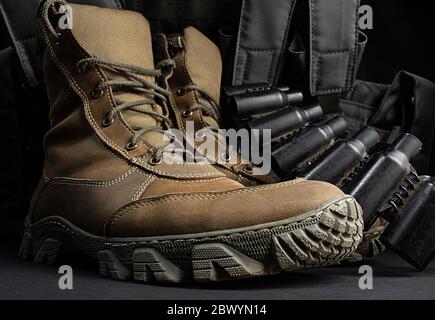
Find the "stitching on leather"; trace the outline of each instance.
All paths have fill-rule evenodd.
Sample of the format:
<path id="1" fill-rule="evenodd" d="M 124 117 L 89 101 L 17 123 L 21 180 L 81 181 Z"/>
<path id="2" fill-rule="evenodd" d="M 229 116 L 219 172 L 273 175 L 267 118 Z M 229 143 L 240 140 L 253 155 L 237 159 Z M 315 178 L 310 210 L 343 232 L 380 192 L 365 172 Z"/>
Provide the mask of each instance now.
<path id="1" fill-rule="evenodd" d="M 129 176 L 135 172 L 146 175 L 137 168 L 132 168 L 115 179 L 107 181 L 94 181 L 88 180 L 90 181 L 68 179 L 64 178 L 58 178 L 52 179 L 46 182 L 41 188 L 39 193 L 36 198 L 33 207 L 32 205 L 33 211 L 32 215 L 36 211 L 41 200 L 49 191 L 50 187 L 54 185 L 65 185 L 81 187 L 90 188 L 100 188 L 112 186 L 124 180 Z"/>
<path id="2" fill-rule="evenodd" d="M 127 158 L 131 157 L 129 153 L 125 151 L 119 146 L 104 134 L 97 123 L 92 113 L 91 109 L 90 102 L 86 94 L 77 84 L 77 86 L 83 94 L 86 101 L 85 104 L 85 109 L 87 109 L 94 125 L 95 130 L 103 136 L 113 143 L 113 147 L 116 149 L 121 149 L 121 152 L 125 152 L 127 154 Z M 71 31 L 68 34 L 72 43 L 84 56 L 88 56 L 88 53 L 82 48 L 78 44 L 73 37 Z M 115 108 L 115 104 L 112 97 L 113 97 L 112 88 L 107 88 L 109 89 L 105 91 L 108 98 L 111 108 L 113 109 Z M 130 127 L 126 125 L 122 117 L 117 113 L 116 115 L 120 122 L 122 126 L 126 129 L 133 135 L 134 131 Z M 94 67 L 94 69 L 100 78 L 101 81 L 105 81 L 105 77 L 101 71 L 98 67 Z M 76 83 L 75 79 L 68 72 L 68 76 L 70 76 L 72 81 Z"/>
<path id="3" fill-rule="evenodd" d="M 76 89 L 77 94 L 79 95 L 83 102 L 85 114 L 87 114 L 92 126 L 98 134 L 99 138 L 108 144 L 113 148 L 119 151 L 128 158 L 130 158 L 130 155 L 104 134 L 100 129 L 90 109 L 90 103 L 85 92 L 82 90 L 75 80 L 71 75 L 68 70 L 60 61 L 57 57 L 54 51 L 48 36 L 45 29 L 41 23 L 42 27 L 42 31 L 47 43 L 47 48 L 48 48 L 53 59 L 58 66 L 63 72 L 66 78 L 70 80 L 71 86 Z M 78 45 L 74 40 L 71 33 L 68 33 L 72 43 L 83 55 L 88 56 L 88 54 L 81 48 Z M 113 102 L 110 96 L 109 89 L 106 93 L 109 98 L 109 102 L 112 108 L 114 108 Z M 104 81 L 104 78 L 97 68 L 94 68 L 99 77 L 101 81 Z M 130 132 L 132 131 L 128 128 L 127 128 Z"/>
<path id="4" fill-rule="evenodd" d="M 126 165 L 131 166 L 131 165 L 126 159 L 122 157 L 118 154 L 114 152 L 110 149 L 104 144 L 96 133 L 94 133 L 94 136 L 97 142 L 97 144 L 101 146 L 105 151 L 109 152 L 111 156 L 120 160 L 126 164 Z"/>
<path id="5" fill-rule="evenodd" d="M 69 232 L 78 238 L 83 238 L 83 236 L 81 234 L 77 233 L 73 230 L 67 226 L 56 221 L 49 221 L 38 224 L 39 225 L 55 225 L 59 226 L 63 229 Z"/>
<path id="6" fill-rule="evenodd" d="M 175 115 L 177 119 L 177 121 L 180 125 L 183 132 L 186 132 L 186 127 L 185 129 L 184 121 L 180 115 L 181 113 L 179 109 L 178 104 L 175 98 L 172 97 L 172 94 L 171 96 L 171 100 L 172 102 L 175 106 Z M 184 65 L 185 63 L 183 57 L 181 60 L 181 63 L 185 73 L 187 73 L 186 68 Z M 176 68 L 175 71 L 176 72 L 177 72 Z"/>
<path id="7" fill-rule="evenodd" d="M 272 227 L 253 230 L 249 230 L 242 232 L 224 234 L 210 237 L 197 238 L 185 239 L 165 240 L 159 241 L 151 241 L 162 244 L 180 242 L 188 242 L 206 239 L 218 239 L 223 236 L 242 235 L 246 234 L 259 233 L 263 232 L 293 225 L 298 224 L 311 223 L 313 224 L 318 222 L 321 214 L 318 214 L 313 217 L 309 217 L 306 219 L 299 222 L 291 222 L 287 224 Z M 78 238 L 86 238 L 86 236 L 76 232 L 67 226 L 59 222 L 55 221 L 46 221 L 41 223 L 37 223 L 38 226 L 52 225 L 56 225 L 69 232 Z M 106 245 L 114 247 L 123 247 L 133 245 L 148 244 L 151 242 L 140 242 L 118 243 L 113 243 L 105 242 Z M 109 232 L 105 232 L 106 235 Z"/>
<path id="8" fill-rule="evenodd" d="M 214 182 L 228 179 L 225 177 L 218 177 L 216 178 L 209 179 L 205 179 L 187 180 L 188 181 L 182 180 L 177 180 L 165 178 L 160 178 L 157 180 L 161 181 L 164 181 L 177 183 L 186 184 L 198 183 L 209 182 Z"/>
<path id="9" fill-rule="evenodd" d="M 130 169 L 114 179 L 105 181 L 80 180 L 76 180 L 63 178 L 56 178 L 52 179 L 45 184 L 44 189 L 45 189 L 53 185 L 70 185 L 86 187 L 93 188 L 100 188 L 112 186 L 121 182 L 125 180 L 135 172 L 142 173 L 138 169 L 134 168 L 130 168 Z M 43 194 L 44 192 L 39 193 Z"/>
<path id="10" fill-rule="evenodd" d="M 250 186 L 255 186 L 259 184 L 252 180 L 256 178 L 253 178 L 250 179 L 241 174 L 240 171 L 243 166 L 242 164 L 239 164 L 231 166 L 232 170 L 224 165 L 222 165 L 218 166 L 222 169 L 218 169 L 221 171 L 225 171 L 226 176 L 231 176 L 231 174 L 234 178 L 232 180 L 237 179 L 237 182 L 241 183 L 245 186 L 249 185 Z"/>
<path id="11" fill-rule="evenodd" d="M 210 177 L 214 177 L 221 176 L 221 172 L 211 172 L 195 174 L 177 174 L 171 173 L 157 169 L 156 167 L 152 167 L 143 161 L 143 159 L 136 158 L 136 159 L 131 160 L 135 163 L 137 163 L 146 168 L 161 175 L 169 176 L 179 178 L 191 178 Z M 177 164 L 177 166 L 197 166 L 197 164 L 188 164 L 182 163 L 184 164 Z"/>
<path id="12" fill-rule="evenodd" d="M 151 200 L 147 199 L 128 205 L 112 214 L 108 221 L 107 228 L 107 233 L 109 233 L 117 221 L 123 217 L 130 214 L 134 212 L 135 209 L 138 209 L 155 206 L 164 203 L 171 202 L 179 200 L 207 200 L 223 198 L 228 196 L 239 195 L 256 192 L 256 191 L 271 190 L 279 188 L 283 186 L 295 185 L 301 183 L 306 180 L 300 179 L 293 180 L 283 183 L 249 188 L 245 188 L 223 192 L 207 193 L 202 193 L 180 194 L 164 196 Z"/>
<path id="13" fill-rule="evenodd" d="M 211 236 L 201 238 L 181 239 L 171 240 L 155 241 L 151 242 L 156 242 L 161 244 L 172 243 L 188 242 L 206 240 L 204 239 L 210 240 L 219 239 L 223 237 L 230 237 L 236 235 L 255 234 L 270 231 L 277 229 L 285 228 L 289 226 L 298 225 L 308 225 L 308 226 L 313 224 L 318 223 L 322 211 L 313 214 L 315 215 L 306 218 L 306 219 L 296 222 L 291 222 L 287 224 L 284 224 L 271 227 L 265 227 L 260 229 L 248 230 L 240 232 L 232 233 L 227 234 L 223 233 L 221 235 Z M 149 244 L 151 241 L 147 242 L 141 242 L 119 243 L 107 243 L 105 244 L 114 247 L 124 247 L 134 245 L 142 245 Z"/>
<path id="14" fill-rule="evenodd" d="M 91 112 L 90 107 L 89 100 L 84 92 L 78 85 L 72 77 L 67 69 L 60 61 L 57 57 L 54 51 L 47 33 L 42 23 L 40 23 L 43 35 L 47 43 L 47 48 L 48 48 L 53 59 L 58 66 L 63 72 L 66 77 L 71 81 L 71 85 L 78 91 L 79 96 L 83 99 L 85 112 L 87 115 L 89 120 L 99 135 L 100 139 L 118 151 L 133 163 L 137 164 L 138 163 L 134 157 L 133 159 L 129 153 L 122 149 L 103 133 L 96 122 Z M 213 176 L 216 176 L 220 173 L 214 172 L 199 174 L 175 174 L 163 171 L 156 168 L 152 167 L 147 164 L 141 164 L 141 166 L 153 172 L 158 173 L 162 175 L 167 175 L 180 178 L 189 178 Z M 71 41 L 78 49 L 83 54 L 87 56 L 88 54 L 81 48 L 78 45 L 74 40 L 71 33 L 68 33 L 69 38 L 70 37 Z M 98 69 L 94 68 L 102 81 L 105 79 L 101 74 Z M 108 90 L 107 93 L 109 96 L 109 101 L 113 109 L 113 103 Z"/>
<path id="15" fill-rule="evenodd" d="M 184 50 L 183 55 L 181 61 L 184 73 L 187 78 L 189 82 L 189 84 L 194 84 L 194 83 L 188 71 L 187 66 L 187 48 Z M 200 103 L 199 97 L 196 91 L 193 92 L 194 98 L 196 103 Z M 201 115 L 199 118 L 202 125 L 204 127 L 206 126 L 203 121 Z M 185 130 L 186 132 L 186 127 Z M 184 46 L 186 47 L 186 45 Z M 184 124 L 183 125 L 184 127 Z"/>
<path id="16" fill-rule="evenodd" d="M 114 148 L 119 149 L 113 141 L 105 136 L 99 129 L 97 124 L 90 110 L 89 101 L 84 91 L 80 88 L 76 82 L 71 76 L 68 70 L 60 61 L 57 57 L 55 51 L 54 51 L 50 40 L 43 24 L 41 22 L 40 24 L 42 32 L 47 44 L 47 47 L 50 53 L 50 55 L 56 64 L 63 72 L 66 78 L 70 81 L 70 85 L 75 88 L 77 93 L 82 99 L 84 106 L 84 110 L 86 115 L 92 126 L 99 134 L 100 139 L 101 139 Z M 125 151 L 121 150 L 119 151 L 127 157 L 130 157 Z M 83 54 L 85 52 L 79 48 L 77 44 L 76 45 Z M 97 70 L 97 74 L 101 77 Z M 71 35 L 68 36 L 72 39 Z"/>
<path id="17" fill-rule="evenodd" d="M 183 70 L 185 73 L 185 74 L 189 80 L 190 84 L 194 84 L 193 80 L 190 75 L 187 68 L 187 47 L 184 51 L 182 60 Z M 201 113 L 197 111 L 198 117 L 200 121 L 202 127 L 206 127 L 207 126 L 203 119 L 203 118 Z M 196 91 L 193 91 L 194 97 L 196 103 L 201 103 L 199 95 Z"/>
<path id="18" fill-rule="evenodd" d="M 132 198 L 132 201 L 134 201 L 138 200 L 145 191 L 151 184 L 153 182 L 157 179 L 155 176 L 151 175 L 144 181 L 135 193 Z"/>

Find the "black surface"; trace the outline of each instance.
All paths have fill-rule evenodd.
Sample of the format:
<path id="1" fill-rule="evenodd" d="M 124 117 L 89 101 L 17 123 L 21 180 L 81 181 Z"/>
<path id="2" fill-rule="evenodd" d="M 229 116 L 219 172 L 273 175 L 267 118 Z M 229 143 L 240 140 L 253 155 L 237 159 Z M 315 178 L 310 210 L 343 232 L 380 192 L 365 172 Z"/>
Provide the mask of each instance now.
<path id="1" fill-rule="evenodd" d="M 391 83 L 396 73 L 401 70 L 405 70 L 421 76 L 435 82 L 435 61 L 433 57 L 435 49 L 433 42 L 428 39 L 428 35 L 434 30 L 435 22 L 432 2 L 421 0 L 414 1 L 402 0 L 361 0 L 362 5 L 369 5 L 373 7 L 374 23 L 374 30 L 364 30 L 369 39 L 358 75 L 359 79 L 383 83 Z"/>
<path id="2" fill-rule="evenodd" d="M 358 284 L 360 276 L 358 272 L 359 265 L 344 267 L 325 268 L 290 274 L 286 274 L 265 278 L 234 282 L 203 285 L 193 284 L 186 286 L 169 286 L 149 285 L 131 282 L 123 282 L 103 278 L 98 275 L 96 266 L 86 261 L 80 260 L 73 256 L 61 257 L 60 264 L 70 264 L 74 271 L 74 289 L 63 291 L 59 289 L 58 284 L 59 277 L 58 266 L 37 265 L 30 262 L 23 262 L 18 259 L 16 247 L 0 247 L 0 299 L 170 299 L 193 300 L 211 299 L 216 300 L 287 299 L 313 299 L 317 300 L 336 299 L 435 299 L 435 263 L 431 264 L 425 272 L 418 272 L 390 252 L 364 262 L 364 264 L 371 265 L 374 271 L 373 290 L 360 290 Z"/>

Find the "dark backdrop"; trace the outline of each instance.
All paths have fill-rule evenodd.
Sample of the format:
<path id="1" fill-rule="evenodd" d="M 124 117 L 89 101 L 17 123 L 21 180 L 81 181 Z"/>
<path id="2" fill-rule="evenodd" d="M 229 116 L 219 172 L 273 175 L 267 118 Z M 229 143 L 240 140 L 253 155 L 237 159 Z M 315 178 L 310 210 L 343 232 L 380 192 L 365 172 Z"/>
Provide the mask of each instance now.
<path id="1" fill-rule="evenodd" d="M 374 11 L 374 30 L 364 30 L 369 39 L 365 54 L 359 72 L 358 77 L 364 80 L 385 83 L 391 83 L 396 73 L 401 70 L 405 70 L 429 79 L 435 82 L 435 51 L 434 47 L 435 39 L 435 14 L 432 1 L 418 0 L 411 1 L 407 0 L 362 0 L 362 4 L 371 5 Z"/>

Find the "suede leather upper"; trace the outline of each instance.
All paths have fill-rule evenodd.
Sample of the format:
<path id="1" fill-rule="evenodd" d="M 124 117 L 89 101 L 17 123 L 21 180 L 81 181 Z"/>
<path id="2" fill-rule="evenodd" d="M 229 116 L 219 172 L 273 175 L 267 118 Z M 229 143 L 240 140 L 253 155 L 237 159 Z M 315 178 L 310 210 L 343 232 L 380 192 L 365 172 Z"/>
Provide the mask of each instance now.
<path id="1" fill-rule="evenodd" d="M 130 125 L 132 121 L 152 123 L 147 115 L 126 111 L 117 113 L 115 120 L 110 126 L 104 126 L 103 121 L 108 112 L 117 105 L 117 98 L 112 90 L 108 89 L 99 97 L 91 96 L 94 89 L 100 82 L 120 75 L 101 67 L 89 67 L 83 72 L 77 72 L 77 62 L 85 58 L 94 57 L 99 54 L 126 64 L 136 63 L 145 68 L 152 67 L 153 61 L 152 57 L 149 25 L 143 16 L 137 13 L 74 5 L 74 23 L 77 29 L 59 31 L 60 39 L 54 38 L 43 19 L 39 17 L 41 37 L 46 47 L 44 58 L 44 69 L 50 102 L 51 129 L 46 136 L 44 145 L 46 157 L 43 176 L 33 198 L 28 221 L 33 224 L 47 217 L 60 216 L 86 231 L 96 235 L 111 237 L 136 237 L 205 232 L 244 227 L 281 220 L 311 211 L 329 201 L 343 196 L 342 192 L 332 185 L 301 180 L 253 188 L 247 188 L 208 164 L 153 164 L 149 162 L 153 155 L 153 144 L 160 144 L 159 133 L 147 134 L 135 150 L 125 149 L 135 132 Z M 132 94 L 120 93 L 124 99 L 141 96 L 136 92 Z M 122 28 L 122 32 L 134 33 L 123 37 L 114 28 Z M 163 112 L 159 106 L 149 105 L 155 112 Z"/>
<path id="2" fill-rule="evenodd" d="M 220 119 L 215 119 L 207 115 L 200 111 L 193 112 L 191 116 L 184 118 L 183 113 L 196 103 L 204 104 L 208 103 L 200 93 L 193 90 L 184 92 L 183 94 L 177 94 L 178 90 L 188 85 L 196 85 L 203 90 L 218 104 L 220 100 L 220 87 L 222 76 L 222 59 L 219 50 L 214 43 L 199 31 L 193 27 L 189 27 L 183 30 L 183 35 L 174 35 L 170 36 L 160 35 L 156 37 L 156 44 L 159 48 L 158 53 L 161 59 L 165 59 L 170 58 L 174 60 L 176 66 L 172 73 L 168 75 L 166 84 L 173 93 L 175 102 L 174 112 L 175 122 L 179 129 L 186 133 L 187 121 L 193 122 L 195 131 L 210 127 L 220 129 Z M 270 176 L 254 176 L 240 160 L 235 164 L 220 164 L 215 167 L 233 180 L 234 179 L 246 186 L 262 184 L 273 183 L 274 181 Z M 182 48 L 174 51 L 171 47 L 171 42 L 181 42 Z M 196 144 L 200 145 L 201 141 Z"/>

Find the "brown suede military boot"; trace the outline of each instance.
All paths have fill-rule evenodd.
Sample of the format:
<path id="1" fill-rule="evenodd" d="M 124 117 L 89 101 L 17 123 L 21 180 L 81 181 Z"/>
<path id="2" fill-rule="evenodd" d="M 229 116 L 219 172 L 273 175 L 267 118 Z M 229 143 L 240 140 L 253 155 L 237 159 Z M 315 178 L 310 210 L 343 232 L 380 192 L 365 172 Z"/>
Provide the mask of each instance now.
<path id="1" fill-rule="evenodd" d="M 44 68 L 50 105 L 51 128 L 45 138 L 45 161 L 42 178 L 33 198 L 19 255 L 39 263 L 53 263 L 60 249 L 71 247 L 98 260 L 102 275 L 123 280 L 133 278 L 138 281 L 180 282 L 187 281 L 214 281 L 258 276 L 336 263 L 352 253 L 361 240 L 362 226 L 360 209 L 354 200 L 329 184 L 300 180 L 265 186 L 248 188 L 229 178 L 209 164 L 166 163 L 162 158 L 165 143 L 162 130 L 170 127 L 168 105 L 172 99 L 170 93 L 154 84 L 163 71 L 154 69 L 149 26 L 143 16 L 137 13 L 77 5 L 70 5 L 72 20 L 69 28 L 61 28 L 58 5 L 64 5 L 63 1 L 47 0 L 42 3 L 38 18 L 41 38 L 45 44 Z"/>
<path id="2" fill-rule="evenodd" d="M 166 81 L 161 84 L 173 93 L 176 104 L 174 113 L 176 126 L 185 133 L 189 121 L 192 121 L 197 132 L 205 128 L 220 129 L 220 116 L 221 112 L 218 105 L 220 98 L 220 88 L 222 68 L 222 61 L 219 50 L 214 43 L 194 27 L 187 27 L 182 34 L 168 35 L 159 34 L 154 36 L 154 48 L 157 61 L 164 61 L 170 59 L 174 62 L 173 69 L 167 74 Z M 246 186 L 274 183 L 273 179 L 267 176 L 253 175 L 251 164 L 244 164 L 240 163 L 231 165 L 222 163 L 216 164 L 216 168 L 231 178 L 238 181 Z M 378 238 L 385 226 L 380 224 L 364 234 L 364 240 L 350 258 L 352 260 L 362 260 L 362 257 L 370 257 L 379 253 L 384 249 Z M 199 145 L 202 143 L 200 139 L 195 142 Z"/>
<path id="3" fill-rule="evenodd" d="M 221 128 L 221 111 L 219 106 L 222 70 L 222 60 L 219 50 L 214 43 L 194 27 L 187 27 L 182 34 L 168 35 L 158 34 L 154 36 L 154 49 L 157 61 L 164 61 L 170 59 L 174 62 L 173 68 L 166 75 L 166 81 L 161 85 L 172 91 L 176 105 L 174 109 L 174 120 L 176 127 L 186 134 L 189 123 L 193 124 L 195 133 L 205 129 L 217 130 Z M 217 169 L 246 186 L 250 186 L 275 182 L 267 174 L 255 175 L 253 171 L 253 166 L 247 161 L 243 162 L 240 153 L 233 156 L 238 161 L 222 161 L 218 157 L 213 162 Z M 195 139 L 195 145 L 200 145 L 207 139 Z M 218 144 L 219 139 L 215 139 Z"/>

